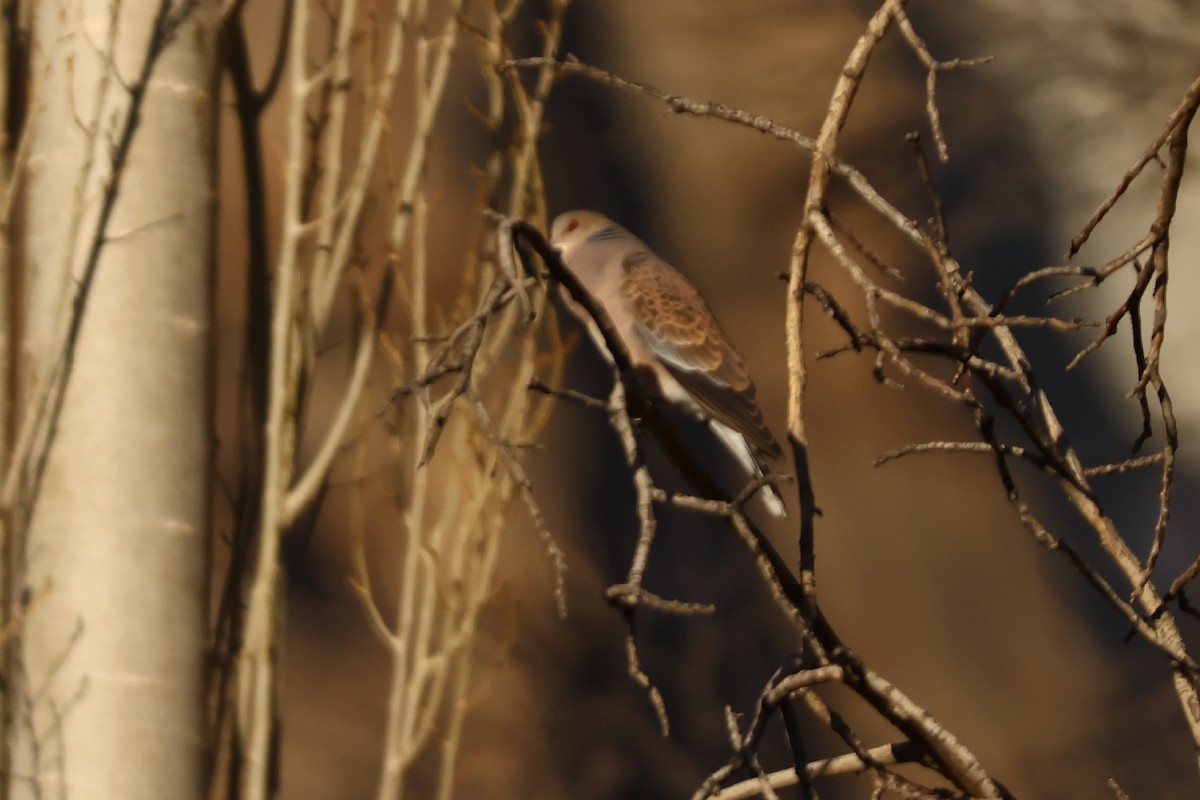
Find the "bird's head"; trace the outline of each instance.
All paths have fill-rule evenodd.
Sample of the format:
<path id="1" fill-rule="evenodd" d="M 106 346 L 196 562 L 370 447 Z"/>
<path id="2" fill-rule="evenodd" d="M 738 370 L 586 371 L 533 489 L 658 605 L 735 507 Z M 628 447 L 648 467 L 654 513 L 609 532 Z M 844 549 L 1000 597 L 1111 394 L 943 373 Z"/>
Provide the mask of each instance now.
<path id="1" fill-rule="evenodd" d="M 575 250 L 600 231 L 609 228 L 619 231 L 619 227 L 605 216 L 596 212 L 587 210 L 575 210 L 562 213 L 555 218 L 551 226 L 550 237 L 550 244 L 559 250 L 565 260 Z"/>

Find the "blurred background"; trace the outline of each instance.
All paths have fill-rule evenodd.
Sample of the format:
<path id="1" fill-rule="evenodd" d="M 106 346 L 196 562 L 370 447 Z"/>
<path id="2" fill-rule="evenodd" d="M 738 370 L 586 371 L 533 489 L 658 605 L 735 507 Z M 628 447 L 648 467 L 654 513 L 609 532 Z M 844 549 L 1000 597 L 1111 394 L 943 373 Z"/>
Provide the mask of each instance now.
<path id="1" fill-rule="evenodd" d="M 932 439 L 975 439 L 969 415 L 915 386 L 899 389 L 875 382 L 870 355 L 813 359 L 844 336 L 812 306 L 808 315 L 810 372 L 806 405 L 818 506 L 818 580 L 823 609 L 849 646 L 961 738 L 1018 797 L 1107 796 L 1110 777 L 1134 798 L 1194 795 L 1195 761 L 1164 659 L 1136 640 L 1063 559 L 1038 546 L 1019 524 L 987 458 L 928 454 L 873 468 L 874 458 L 896 446 Z M 723 707 L 747 717 L 764 683 L 796 644 L 739 541 L 723 526 L 684 512 L 664 511 L 645 585 L 663 596 L 717 604 L 714 616 L 678 618 L 646 611 L 637 619 L 643 666 L 664 694 L 672 735 L 663 739 L 643 692 L 626 676 L 623 619 L 601 598 L 605 586 L 624 580 L 636 535 L 631 486 L 621 453 L 601 414 L 561 403 L 526 462 L 550 529 L 567 553 L 567 620 L 558 618 L 545 548 L 519 513 L 504 538 L 497 591 L 483 620 L 455 795 L 490 798 L 654 798 L 687 796 L 730 755 Z M 952 159 L 933 170 L 946 204 L 951 248 L 984 296 L 994 298 L 1025 271 L 1062 261 L 1070 240 L 1158 132 L 1196 74 L 1200 7 L 1180 0 L 1061 0 L 968 0 L 951 4 L 913 1 L 909 13 L 938 58 L 994 56 L 992 64 L 940 76 L 939 103 Z M 736 126 L 669 113 L 660 103 L 577 77 L 563 77 L 551 94 L 541 148 L 549 213 L 579 207 L 596 208 L 627 226 L 695 281 L 750 364 L 768 420 L 782 439 L 786 387 L 783 282 L 808 174 L 808 157 L 789 145 Z M 877 3 L 845 0 L 574 0 L 567 13 L 562 53 L 676 94 L 746 110 L 815 136 L 843 61 Z M 313 800 L 374 796 L 381 756 L 389 662 L 348 585 L 347 495 L 336 475 L 319 516 L 289 539 L 287 637 L 283 653 L 281 797 Z M 916 220 L 930 215 L 906 133 L 917 130 L 930 142 L 924 111 L 924 70 L 893 31 L 875 54 L 838 151 Z M 1077 447 L 1090 460 L 1122 458 L 1141 430 L 1136 404 L 1126 397 L 1137 377 L 1127 338 L 1114 341 L 1065 379 L 1061 369 L 1090 337 L 1042 334 L 1025 340 Z M 1160 573 L 1172 577 L 1196 555 L 1195 465 L 1187 448 L 1200 420 L 1200 379 L 1185 349 L 1196 336 L 1197 193 L 1186 177 L 1172 241 L 1171 307 L 1164 376 L 1175 397 L 1185 458 Z M 451 293 L 458 253 L 487 139 L 475 115 L 480 66 L 470 47 L 458 50 L 429 173 L 433 291 Z M 244 255 L 239 163 L 223 150 L 221 353 L 239 352 Z M 1135 241 L 1153 218 L 1160 171 L 1152 166 L 1076 260 L 1099 265 Z M 1105 508 L 1144 556 L 1155 519 L 1157 475 L 1098 479 Z M 570 348 L 565 385 L 602 397 L 610 375 L 577 326 L 552 303 Z M 1045 520 L 1091 558 L 1100 554 L 1036 479 L 1027 489 Z M 873 244 L 906 274 L 906 291 L 931 299 L 936 278 L 879 230 Z M 279 23 L 275 9 L 251 2 L 247 9 L 259 73 L 266 69 Z M 830 694 L 872 745 L 895 740 L 845 693 Z M 1120 301 L 1107 291 L 1056 306 L 1059 315 L 1101 318 Z M 221 469 L 236 473 L 234 410 L 219 405 Z M 269 187 L 281 186 L 281 128 L 265 130 Z M 879 224 L 841 189 L 831 196 L 856 231 Z M 829 261 L 817 258 L 812 279 L 849 298 L 849 287 Z M 821 787 L 823 797 L 864 796 L 866 781 L 843 777 Z M 368 541 L 371 564 L 391 564 L 397 548 L 384 531 Z M 780 551 L 795 562 L 795 532 L 761 515 Z M 435 769 L 417 760 L 409 795 L 420 798 Z M 241 379 L 236 358 L 221 358 L 220 379 L 228 387 Z M 787 764 L 780 740 L 763 752 L 767 769 Z M 836 755 L 841 747 L 817 735 L 810 756 Z M 393 573 L 380 565 L 380 594 L 395 594 Z M 514 54 L 535 55 L 541 44 L 532 33 Z M 233 142 L 233 111 L 226 108 L 222 142 Z M 449 328 L 461 311 L 445 307 L 434 316 Z M 381 406 L 391 389 L 382 379 L 374 392 Z"/>

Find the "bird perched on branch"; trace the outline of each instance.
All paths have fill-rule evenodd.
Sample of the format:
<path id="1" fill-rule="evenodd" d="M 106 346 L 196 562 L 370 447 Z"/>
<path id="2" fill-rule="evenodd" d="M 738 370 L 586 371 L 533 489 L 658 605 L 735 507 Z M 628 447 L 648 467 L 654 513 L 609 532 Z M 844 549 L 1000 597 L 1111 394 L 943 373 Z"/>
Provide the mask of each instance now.
<path id="1" fill-rule="evenodd" d="M 682 274 L 651 251 L 649 247 L 623 227 L 595 211 L 579 210 L 561 214 L 552 222 L 550 242 L 560 253 L 562 262 L 611 320 L 614 330 L 628 352 L 632 365 L 643 376 L 648 376 L 653 399 L 663 401 L 706 423 L 745 470 L 758 479 L 769 472 L 765 460 L 782 457 L 782 450 L 766 424 L 744 358 L 729 341 L 696 288 Z M 583 321 L 603 354 L 612 361 L 599 328 L 584 308 L 567 297 L 568 308 Z M 767 483 L 760 494 L 771 514 L 785 517 L 786 509 L 777 488 Z"/>

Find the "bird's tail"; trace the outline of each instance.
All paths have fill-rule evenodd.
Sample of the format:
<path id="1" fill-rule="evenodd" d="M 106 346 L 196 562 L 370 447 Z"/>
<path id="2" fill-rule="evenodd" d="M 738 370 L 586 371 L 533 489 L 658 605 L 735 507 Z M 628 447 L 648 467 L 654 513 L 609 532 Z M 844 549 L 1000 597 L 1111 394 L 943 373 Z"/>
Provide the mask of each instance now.
<path id="1" fill-rule="evenodd" d="M 768 473 L 763 463 L 754 452 L 744 436 L 726 425 L 714 420 L 709 423 L 712 430 L 747 472 L 757 479 Z M 787 509 L 782 497 L 775 485 L 767 482 L 759 493 L 768 511 L 777 518 L 787 517 Z"/>

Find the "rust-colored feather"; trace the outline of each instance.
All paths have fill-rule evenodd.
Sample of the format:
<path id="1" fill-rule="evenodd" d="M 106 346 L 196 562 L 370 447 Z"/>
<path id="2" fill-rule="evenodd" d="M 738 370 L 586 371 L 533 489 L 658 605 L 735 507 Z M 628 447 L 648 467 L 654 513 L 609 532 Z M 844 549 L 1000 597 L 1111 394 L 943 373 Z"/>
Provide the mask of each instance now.
<path id="1" fill-rule="evenodd" d="M 625 257 L 622 266 L 625 273 L 622 289 L 643 339 L 698 406 L 717 420 L 743 435 L 759 455 L 777 459 L 783 453 L 766 424 L 756 398 L 756 390 L 743 357 L 729 342 L 699 292 L 681 273 L 651 253 L 639 250 Z"/>

